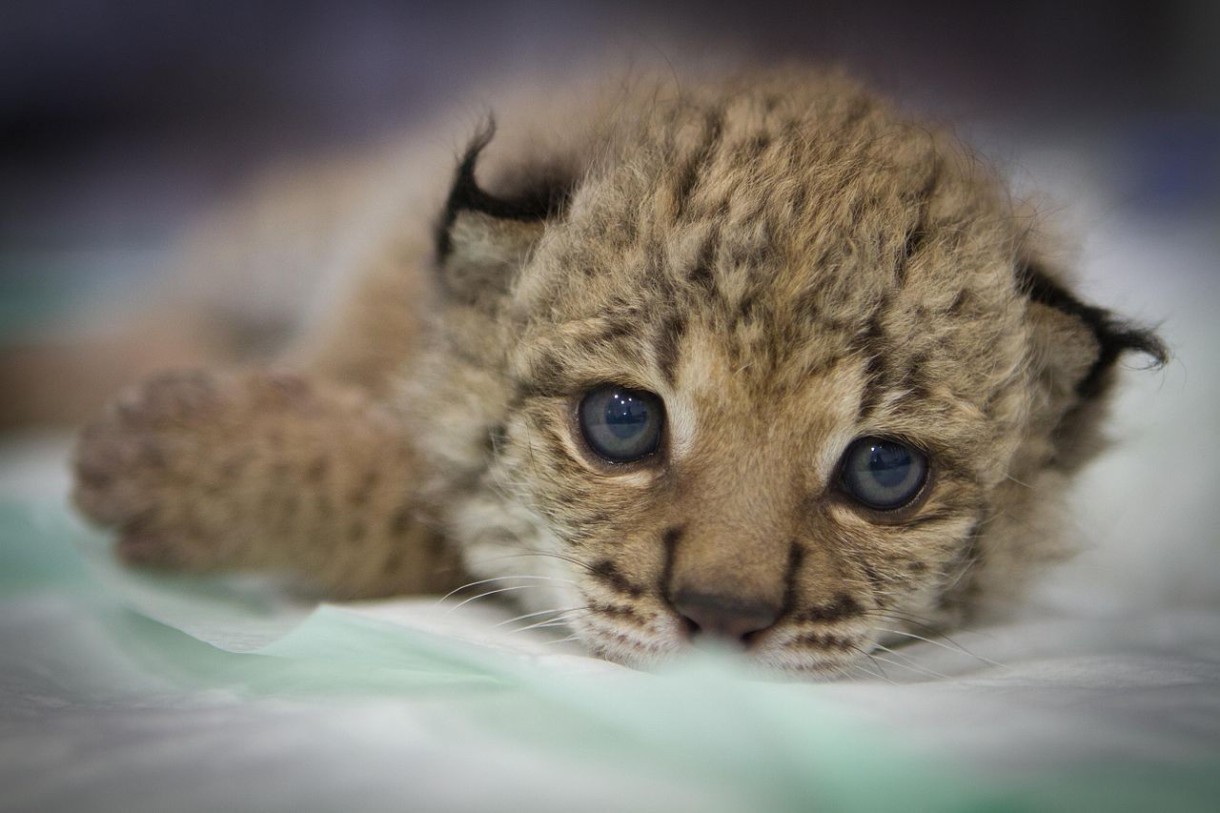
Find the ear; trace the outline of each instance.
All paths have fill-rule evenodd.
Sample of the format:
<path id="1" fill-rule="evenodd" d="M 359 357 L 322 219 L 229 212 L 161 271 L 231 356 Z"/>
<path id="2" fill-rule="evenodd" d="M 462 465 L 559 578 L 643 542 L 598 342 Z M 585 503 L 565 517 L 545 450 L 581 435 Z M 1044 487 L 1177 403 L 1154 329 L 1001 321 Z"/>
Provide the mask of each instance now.
<path id="1" fill-rule="evenodd" d="M 1030 315 L 1034 325 L 1034 335 L 1046 374 L 1056 379 L 1059 386 L 1068 386 L 1082 399 L 1097 397 L 1107 389 L 1115 362 L 1126 351 L 1136 351 L 1151 357 L 1156 367 L 1168 362 L 1168 351 L 1153 331 L 1140 328 L 1116 318 L 1106 310 L 1082 303 L 1057 282 L 1039 262 L 1031 261 L 1023 265 L 1019 273 L 1019 284 L 1031 302 Z"/>
<path id="2" fill-rule="evenodd" d="M 517 180 L 503 196 L 493 195 L 480 188 L 475 179 L 476 165 L 481 152 L 491 141 L 495 133 L 494 120 L 488 119 L 467 147 L 458 166 L 435 236 L 437 266 L 443 290 L 452 298 L 467 304 L 492 306 L 507 292 L 515 276 L 544 232 L 547 223 L 561 214 L 571 193 L 571 179 L 555 167 L 541 164 L 517 167 L 513 173 Z"/>
<path id="3" fill-rule="evenodd" d="M 1168 362 L 1168 353 L 1163 343 L 1153 332 L 1120 320 L 1104 309 L 1085 304 L 1069 292 L 1039 260 L 1028 260 L 1018 269 L 1018 284 L 1029 300 L 1028 315 L 1032 328 L 1033 360 L 1044 394 L 1044 419 L 1049 424 L 1059 464 L 1071 468 L 1083 461 L 1102 445 L 1099 420 L 1104 410 L 1104 397 L 1113 381 L 1113 370 L 1119 357 L 1130 350 L 1151 357 L 1154 367 Z"/>

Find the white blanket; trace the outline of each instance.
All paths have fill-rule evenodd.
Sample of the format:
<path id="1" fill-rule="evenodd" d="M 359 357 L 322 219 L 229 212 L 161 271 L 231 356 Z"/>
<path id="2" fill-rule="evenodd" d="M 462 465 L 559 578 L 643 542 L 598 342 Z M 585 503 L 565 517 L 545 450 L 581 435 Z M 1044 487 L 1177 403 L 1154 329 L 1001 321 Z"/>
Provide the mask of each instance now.
<path id="1" fill-rule="evenodd" d="M 1220 453 L 1217 297 L 1220 237 L 1205 223 L 1098 230 L 1086 256 L 1088 288 L 1096 298 L 1142 318 L 1161 316 L 1178 360 L 1162 374 L 1130 373 L 1116 413 L 1117 449 L 1090 471 L 1079 492 L 1079 530 L 1088 550 L 1049 576 L 1025 613 L 1009 623 L 903 648 L 866 665 L 876 676 L 827 684 L 773 684 L 753 679 L 711 655 L 661 676 L 636 673 L 590 658 L 539 630 L 516 633 L 511 609 L 416 600 L 312 609 L 277 600 L 261 586 L 149 580 L 85 559 L 104 541 L 76 526 L 65 508 L 62 441 L 10 442 L 0 454 L 0 811 L 423 810 L 868 810 L 883 809 L 1220 810 Z"/>

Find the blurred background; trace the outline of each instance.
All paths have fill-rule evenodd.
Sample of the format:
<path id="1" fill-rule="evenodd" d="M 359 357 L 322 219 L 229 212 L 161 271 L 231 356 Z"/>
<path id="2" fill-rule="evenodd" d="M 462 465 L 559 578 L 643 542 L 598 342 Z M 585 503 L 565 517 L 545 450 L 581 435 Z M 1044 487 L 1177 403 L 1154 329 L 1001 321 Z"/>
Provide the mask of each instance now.
<path id="1" fill-rule="evenodd" d="M 793 58 L 842 63 L 919 111 L 953 123 L 998 160 L 1018 163 L 1037 148 L 1080 152 L 1083 160 L 1107 159 L 1107 185 L 1122 204 L 1173 216 L 1215 208 L 1220 180 L 1220 5 L 1206 0 L 1127 2 L 1029 0 L 1018 4 L 863 2 L 856 0 L 720 2 L 469 2 L 426 3 L 376 0 L 222 3 L 187 0 L 7 0 L 0 12 L 0 338 L 24 339 L 104 287 L 134 293 L 138 277 L 156 273 L 164 249 L 180 225 L 274 166 L 319 153 L 366 148 L 430 117 L 501 76 L 561 76 L 600 55 L 730 54 L 770 62 Z"/>
<path id="2" fill-rule="evenodd" d="M 593 55 L 671 50 L 729 52 L 767 61 L 795 58 L 841 62 L 910 103 L 960 122 L 1073 137 L 1084 131 L 1122 130 L 1136 153 L 1127 193 L 1179 206 L 1218 189 L 1217 118 L 1220 114 L 1220 8 L 1207 0 L 1128 2 L 1030 0 L 1001 7 L 968 2 L 709 2 L 469 2 L 427 3 L 384 0 L 218 3 L 199 0 L 8 0 L 0 11 L 0 238 L 6 252 L 39 254 L 50 272 L 61 266 L 45 253 L 156 243 L 170 225 L 284 155 L 366 144 L 429 116 L 492 77 L 525 73 L 561 76 Z M 6 287 L 15 285 L 13 268 L 5 264 Z"/>

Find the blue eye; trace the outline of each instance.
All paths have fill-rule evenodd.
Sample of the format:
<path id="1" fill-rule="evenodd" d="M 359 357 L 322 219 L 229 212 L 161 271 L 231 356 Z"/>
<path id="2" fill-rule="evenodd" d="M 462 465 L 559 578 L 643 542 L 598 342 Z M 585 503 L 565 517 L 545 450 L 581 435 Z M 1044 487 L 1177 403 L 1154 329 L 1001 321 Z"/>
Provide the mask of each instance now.
<path id="1" fill-rule="evenodd" d="M 848 449 L 843 458 L 841 469 L 842 486 L 849 495 L 862 504 L 875 510 L 886 511 L 898 509 L 910 503 L 921 491 L 927 478 L 927 459 L 920 451 L 896 441 L 867 437 L 856 440 Z"/>
<path id="2" fill-rule="evenodd" d="M 590 448 L 597 454 L 608 461 L 622 463 L 637 460 L 654 452 L 658 448 L 664 417 L 664 409 L 658 396 L 648 392 L 609 385 L 597 388 L 585 395 L 579 407 L 579 421 L 582 432 Z"/>

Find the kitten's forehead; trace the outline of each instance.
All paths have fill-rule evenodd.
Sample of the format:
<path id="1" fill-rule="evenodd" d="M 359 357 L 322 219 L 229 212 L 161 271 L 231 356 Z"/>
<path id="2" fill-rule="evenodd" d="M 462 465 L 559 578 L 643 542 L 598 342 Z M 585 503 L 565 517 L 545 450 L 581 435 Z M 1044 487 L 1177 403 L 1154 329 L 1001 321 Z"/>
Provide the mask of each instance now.
<path id="1" fill-rule="evenodd" d="M 672 380 L 687 329 L 700 325 L 722 343 L 725 353 L 758 376 L 790 377 L 792 387 L 847 355 L 885 352 L 893 361 L 923 361 L 953 351 L 966 331 L 971 345 L 1012 326 L 1020 308 L 1013 270 L 1013 237 L 987 186 L 960 178 L 949 166 L 929 167 L 883 161 L 840 178 L 841 169 L 785 163 L 791 183 L 760 184 L 769 171 L 756 160 L 717 161 L 713 153 L 691 180 L 654 167 L 650 178 L 635 164 L 590 185 L 585 205 L 575 205 L 570 220 L 549 230 L 518 291 L 531 321 L 608 321 L 614 338 L 637 349 L 645 343 L 664 377 Z"/>
<path id="2" fill-rule="evenodd" d="M 523 284 L 535 305 L 559 318 L 582 318 L 613 308 L 689 305 L 703 292 L 707 308 L 720 308 L 732 327 L 756 314 L 793 318 L 791 328 L 863 318 L 905 281 L 906 272 L 920 254 L 932 255 L 914 284 L 955 286 L 955 266 L 1011 277 L 1014 234 L 995 181 L 951 141 L 900 120 L 870 97 L 856 92 L 797 100 L 762 92 L 714 97 L 659 107 L 612 140 L 612 146 L 577 188 L 566 217 L 549 231 Z"/>

